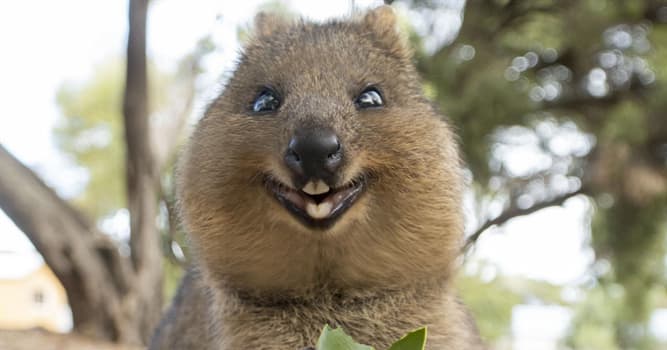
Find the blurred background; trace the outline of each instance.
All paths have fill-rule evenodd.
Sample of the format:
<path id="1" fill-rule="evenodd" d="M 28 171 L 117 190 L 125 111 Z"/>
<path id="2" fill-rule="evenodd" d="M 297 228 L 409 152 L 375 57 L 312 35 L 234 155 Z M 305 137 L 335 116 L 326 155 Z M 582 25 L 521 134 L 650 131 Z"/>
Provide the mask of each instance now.
<path id="1" fill-rule="evenodd" d="M 494 349 L 667 349 L 667 21 L 667 0 L 397 0 L 393 4 L 415 53 L 415 62 L 424 80 L 424 90 L 457 128 L 466 162 L 469 189 L 465 202 L 467 241 L 457 285 L 465 302 L 471 307 L 486 342 Z M 319 21 L 346 16 L 379 5 L 382 1 L 245 0 L 241 2 L 157 0 L 143 1 L 27 0 L 0 4 L 0 107 L 0 349 L 105 348 L 102 343 L 144 344 L 162 309 L 169 302 L 188 259 L 188 245 L 174 218 L 173 165 L 178 150 L 210 100 L 222 91 L 257 11 L 266 10 Z"/>

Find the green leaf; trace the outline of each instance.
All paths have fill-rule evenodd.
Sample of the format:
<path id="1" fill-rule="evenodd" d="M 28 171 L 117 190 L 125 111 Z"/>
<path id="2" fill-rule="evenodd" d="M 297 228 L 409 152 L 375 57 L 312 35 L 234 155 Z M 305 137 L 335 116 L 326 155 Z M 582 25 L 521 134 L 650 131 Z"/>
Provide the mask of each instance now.
<path id="1" fill-rule="evenodd" d="M 317 350 L 373 350 L 373 348 L 369 346 L 357 343 L 340 328 L 333 329 L 326 324 L 317 342 Z"/>
<path id="2" fill-rule="evenodd" d="M 426 342 L 427 334 L 427 330 L 425 326 L 421 328 L 409 333 L 393 344 L 388 350 L 424 350 Z"/>

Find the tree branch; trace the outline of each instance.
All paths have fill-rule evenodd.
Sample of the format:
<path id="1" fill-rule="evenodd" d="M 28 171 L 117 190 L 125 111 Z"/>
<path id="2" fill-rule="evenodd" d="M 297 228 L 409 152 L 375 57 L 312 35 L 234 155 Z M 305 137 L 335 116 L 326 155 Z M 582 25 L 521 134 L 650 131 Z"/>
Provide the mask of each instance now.
<path id="1" fill-rule="evenodd" d="M 115 339 L 120 331 L 114 321 L 122 318 L 119 306 L 119 298 L 132 284 L 129 261 L 121 257 L 112 241 L 97 230 L 82 214 L 61 198 L 29 169 L 22 164 L 0 144 L 0 206 L 21 230 L 26 234 L 64 286 L 73 312 L 75 330 L 84 334 L 103 339 Z"/>
<path id="2" fill-rule="evenodd" d="M 525 208 L 520 208 L 514 205 L 511 206 L 502 213 L 496 217 L 483 223 L 473 234 L 469 236 L 463 249 L 464 252 L 469 250 L 470 248 L 486 230 L 494 226 L 499 226 L 514 218 L 531 214 L 542 209 L 549 207 L 561 205 L 568 199 L 578 195 L 587 193 L 587 189 L 583 187 L 573 192 L 567 193 L 546 201 L 537 203 L 531 207 Z"/>

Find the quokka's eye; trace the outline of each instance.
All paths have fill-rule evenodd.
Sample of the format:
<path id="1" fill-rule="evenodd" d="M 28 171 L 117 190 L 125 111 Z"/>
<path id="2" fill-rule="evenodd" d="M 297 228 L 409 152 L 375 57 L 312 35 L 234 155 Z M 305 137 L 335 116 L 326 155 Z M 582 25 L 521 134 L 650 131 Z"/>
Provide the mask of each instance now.
<path id="1" fill-rule="evenodd" d="M 254 101 L 252 105 L 252 111 L 255 113 L 269 112 L 276 111 L 280 106 L 281 102 L 279 97 L 276 92 L 269 88 L 264 88 L 259 94 Z"/>
<path id="2" fill-rule="evenodd" d="M 383 99 L 381 94 L 377 88 L 372 86 L 365 89 L 355 100 L 355 104 L 359 109 L 363 109 L 376 107 L 380 107 L 384 105 Z"/>

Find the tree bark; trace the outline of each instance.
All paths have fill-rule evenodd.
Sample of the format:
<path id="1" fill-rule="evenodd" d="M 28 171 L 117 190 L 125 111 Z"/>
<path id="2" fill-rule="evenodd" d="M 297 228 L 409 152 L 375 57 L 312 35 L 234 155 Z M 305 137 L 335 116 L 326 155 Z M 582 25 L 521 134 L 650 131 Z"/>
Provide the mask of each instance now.
<path id="1" fill-rule="evenodd" d="M 127 145 L 126 166 L 127 188 L 131 235 L 130 241 L 132 264 L 137 277 L 135 283 L 136 310 L 135 326 L 139 331 L 143 342 L 147 341 L 161 314 L 162 302 L 162 259 L 160 245 L 160 237 L 155 222 L 159 191 L 159 169 L 152 149 L 148 103 L 146 44 L 146 28 L 148 5 L 148 0 L 131 0 L 129 10 L 129 28 L 127 48 L 126 78 L 123 111 L 125 126 L 125 137 Z"/>

